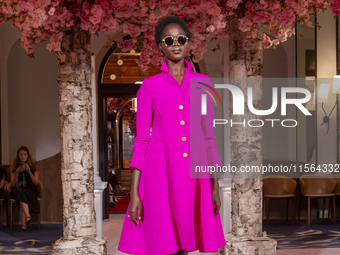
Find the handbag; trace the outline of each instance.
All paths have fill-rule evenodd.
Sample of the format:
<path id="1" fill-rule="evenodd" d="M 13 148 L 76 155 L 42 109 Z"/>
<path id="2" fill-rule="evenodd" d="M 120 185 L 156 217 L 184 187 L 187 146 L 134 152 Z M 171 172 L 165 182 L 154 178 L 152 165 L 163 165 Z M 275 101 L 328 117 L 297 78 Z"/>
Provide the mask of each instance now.
<path id="1" fill-rule="evenodd" d="M 23 181 L 19 181 L 21 182 L 18 181 L 15 185 L 15 188 L 21 188 L 26 187 L 25 175 L 23 173 Z"/>
<path id="2" fill-rule="evenodd" d="M 15 188 L 20 188 L 24 186 L 22 180 L 21 182 L 17 182 L 15 185 Z"/>

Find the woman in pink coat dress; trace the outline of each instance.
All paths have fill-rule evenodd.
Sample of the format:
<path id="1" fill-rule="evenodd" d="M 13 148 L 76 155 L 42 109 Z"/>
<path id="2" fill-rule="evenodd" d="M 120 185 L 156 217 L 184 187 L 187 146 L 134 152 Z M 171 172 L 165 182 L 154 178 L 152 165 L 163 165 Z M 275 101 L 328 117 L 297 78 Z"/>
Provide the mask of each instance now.
<path id="1" fill-rule="evenodd" d="M 138 255 L 166 255 L 171 254 L 182 255 L 195 250 L 202 252 L 218 252 L 218 248 L 226 245 L 219 213 L 221 203 L 219 198 L 218 183 L 217 178 L 191 178 L 190 168 L 193 164 L 208 165 L 222 165 L 217 152 L 213 126 L 214 112 L 214 102 L 208 95 L 207 100 L 208 115 L 200 115 L 200 106 L 190 109 L 190 92 L 203 90 L 191 88 L 190 81 L 194 78 L 201 78 L 203 82 L 207 82 L 208 76 L 191 71 L 193 65 L 185 59 L 190 38 L 190 34 L 187 24 L 180 18 L 172 16 L 163 19 L 157 26 L 155 34 L 156 43 L 165 56 L 161 69 L 161 73 L 145 79 L 137 95 L 138 106 L 136 116 L 136 124 L 137 134 L 133 147 L 133 155 L 130 166 L 132 174 L 131 193 L 131 200 L 126 214 L 118 248 L 121 252 Z M 150 126 L 152 126 L 152 134 L 150 137 Z M 195 127 L 195 136 L 191 131 Z M 190 147 L 190 136 L 193 143 Z"/>

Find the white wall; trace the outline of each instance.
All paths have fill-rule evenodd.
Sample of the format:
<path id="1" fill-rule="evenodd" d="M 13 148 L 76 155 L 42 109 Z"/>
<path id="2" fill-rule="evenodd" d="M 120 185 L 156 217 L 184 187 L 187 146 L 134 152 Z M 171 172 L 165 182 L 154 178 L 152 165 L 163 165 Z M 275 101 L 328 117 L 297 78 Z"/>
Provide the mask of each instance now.
<path id="1" fill-rule="evenodd" d="M 328 9 L 323 13 L 318 14 L 318 21 L 321 27 L 321 29 L 317 31 L 317 67 L 318 89 L 321 82 L 330 84 L 330 89 L 328 99 L 324 106 L 325 110 L 329 114 L 336 101 L 336 95 L 332 93 L 332 81 L 333 77 L 336 73 L 336 45 L 337 41 L 336 34 L 336 21 L 333 17 L 332 11 Z M 327 130 L 327 125 L 320 126 L 323 121 L 324 114 L 321 107 L 321 103 L 319 101 L 317 107 L 317 144 L 318 148 L 317 153 L 317 164 L 333 164 L 337 163 L 337 128 L 336 124 L 337 122 L 336 109 L 330 117 L 330 126 L 328 134 L 326 134 Z"/>
<path id="2" fill-rule="evenodd" d="M 0 62 L 1 90 L 0 89 L 1 95 L 1 135 L 2 157 L 2 164 L 9 164 L 10 159 L 9 158 L 9 147 L 8 126 L 8 101 L 7 78 L 7 61 L 9 52 L 11 49 L 13 44 L 17 41 L 20 36 L 19 32 L 9 23 L 5 23 L 0 25 Z"/>
<path id="3" fill-rule="evenodd" d="M 296 128 L 284 128 L 278 125 L 273 128 L 268 125 L 263 128 L 263 158 L 271 160 L 295 160 L 296 156 Z M 295 38 L 293 35 L 288 41 L 281 44 L 274 50 L 264 50 L 264 78 L 295 78 Z M 210 51 L 214 46 L 215 42 L 209 42 L 207 46 L 208 51 L 204 53 L 204 59 L 208 75 L 212 78 L 223 78 L 227 79 L 229 76 L 229 50 L 228 39 L 221 40 L 221 50 L 214 52 Z M 219 151 L 223 153 L 224 164 L 227 165 L 230 163 L 230 125 L 218 125 L 215 129 L 215 134 L 217 137 L 217 144 Z M 263 109 L 269 109 L 272 102 L 272 87 L 278 86 L 276 84 L 265 82 L 263 88 L 263 97 L 264 95 Z M 229 108 L 225 107 L 221 110 L 217 107 L 216 118 L 220 118 L 229 119 Z M 229 106 L 229 94 L 226 89 L 220 95 L 224 106 Z M 295 118 L 296 109 L 289 109 L 285 118 Z M 282 119 L 279 107 L 277 111 L 268 117 Z"/>
<path id="4" fill-rule="evenodd" d="M 212 79 L 217 78 L 221 79 L 224 78 L 224 47 L 223 47 L 225 43 L 222 40 L 221 45 L 221 49 L 214 52 L 210 50 L 215 48 L 216 41 L 209 41 L 207 44 L 207 51 L 203 55 L 203 59 L 205 64 L 207 75 Z M 226 125 L 217 125 L 215 128 L 216 143 L 220 158 L 225 166 L 227 164 L 225 154 L 226 154 L 225 147 L 226 143 L 230 144 L 230 132 L 225 134 L 224 130 Z M 226 106 L 229 106 L 229 97 L 226 102 L 225 94 L 221 93 L 222 89 L 217 89 L 220 97 L 223 102 L 223 109 L 219 103 L 215 110 L 215 118 L 220 119 L 229 119 L 229 108 Z"/>
<path id="5" fill-rule="evenodd" d="M 3 164 L 10 164 L 15 156 L 17 148 L 23 145 L 27 146 L 35 160 L 41 160 L 61 152 L 60 125 L 58 109 L 57 60 L 57 56 L 46 49 L 47 42 L 40 43 L 34 46 L 35 52 L 35 59 L 29 59 L 25 51 L 20 44 L 20 34 L 10 23 L 0 24 L 0 43 L 1 83 L 1 115 L 2 161 Z M 100 62 L 109 48 L 105 47 L 105 35 L 99 32 L 99 37 L 92 36 L 91 49 L 95 54 L 92 69 L 94 73 L 92 80 L 93 86 L 93 106 L 94 133 L 97 134 L 97 117 L 96 104 L 97 74 Z M 95 135 L 94 156 L 96 159 L 97 151 L 97 135 Z M 121 34 L 122 27 L 115 34 Z M 98 163 L 95 159 L 95 169 Z M 26 126 L 21 125 L 26 122 Z"/>
<path id="6" fill-rule="evenodd" d="M 20 40 L 17 40 L 10 51 L 8 57 L 7 75 L 8 93 L 8 127 L 9 149 L 10 160 L 15 158 L 17 149 L 22 145 L 27 146 L 35 160 L 39 161 L 55 155 L 61 151 L 60 127 L 58 106 L 57 65 L 57 56 L 46 49 L 46 42 L 39 44 L 34 47 L 35 51 L 35 59 L 29 59 L 25 51 L 21 46 Z"/>
<path id="7" fill-rule="evenodd" d="M 306 64 L 306 50 L 315 50 L 315 31 L 313 28 L 309 28 L 305 26 L 298 25 L 297 46 L 297 53 L 296 51 L 297 59 L 297 75 L 298 79 L 297 86 L 300 87 L 305 88 Z M 308 152 L 310 145 L 312 142 L 307 139 L 312 134 L 307 134 L 311 132 L 311 127 L 308 127 L 308 123 L 312 122 L 311 118 L 314 118 L 311 116 L 305 116 L 302 112 L 298 110 L 297 113 L 298 126 L 297 127 L 297 160 L 303 162 L 308 162 Z M 315 115 L 317 113 L 313 112 L 311 113 Z"/>
<path id="8" fill-rule="evenodd" d="M 293 36 L 285 42 L 277 46 L 275 50 L 264 49 L 263 54 L 263 109 L 269 109 L 272 105 L 272 93 L 273 87 L 278 87 L 278 98 L 280 95 L 281 87 L 291 86 L 292 84 L 288 82 L 288 77 L 295 77 L 295 57 L 291 57 L 295 55 L 295 38 Z M 266 123 L 263 127 L 263 159 L 270 160 L 295 160 L 296 156 L 295 150 L 296 144 L 296 128 L 288 128 L 277 124 L 272 127 Z M 263 119 L 295 119 L 296 109 L 292 107 L 288 109 L 287 116 L 281 116 L 281 108 L 279 104 L 276 110 L 273 114 L 267 116 L 263 116 Z"/>
<path id="9" fill-rule="evenodd" d="M 29 59 L 20 44 L 20 33 L 9 23 L 5 23 L 0 25 L 0 37 L 1 85 L 1 112 L 2 164 L 10 164 L 16 155 L 16 150 L 22 145 L 28 146 L 32 155 L 35 160 L 41 160 L 57 154 L 60 150 L 59 114 L 58 113 L 58 90 L 56 81 L 57 73 L 57 64 L 55 55 L 49 52 L 46 48 L 46 43 L 39 44 L 33 47 L 36 51 L 36 59 Z"/>

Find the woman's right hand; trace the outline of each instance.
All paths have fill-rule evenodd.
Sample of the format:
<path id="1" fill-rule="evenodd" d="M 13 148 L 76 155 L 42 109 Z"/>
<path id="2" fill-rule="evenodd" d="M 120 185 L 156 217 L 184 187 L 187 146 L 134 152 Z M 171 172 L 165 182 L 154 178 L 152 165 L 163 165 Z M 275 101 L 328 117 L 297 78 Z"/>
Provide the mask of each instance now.
<path id="1" fill-rule="evenodd" d="M 131 199 L 129 209 L 129 214 L 130 220 L 134 222 L 137 225 L 139 225 L 139 221 L 141 218 L 141 204 L 139 196 L 137 193 L 132 193 L 131 195 Z M 136 216 L 136 211 L 137 213 L 138 219 Z"/>

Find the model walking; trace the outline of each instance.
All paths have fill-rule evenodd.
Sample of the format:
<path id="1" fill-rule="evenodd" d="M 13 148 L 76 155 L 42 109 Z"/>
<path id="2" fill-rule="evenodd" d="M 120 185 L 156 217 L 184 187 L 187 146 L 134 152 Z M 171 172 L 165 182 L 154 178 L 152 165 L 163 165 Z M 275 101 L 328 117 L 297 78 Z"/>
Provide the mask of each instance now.
<path id="1" fill-rule="evenodd" d="M 190 32 L 186 23 L 181 18 L 170 16 L 160 21 L 156 28 L 155 39 L 158 46 L 165 56 L 161 69 L 161 73 L 145 79 L 137 94 L 138 109 L 136 114 L 136 124 L 137 134 L 133 147 L 133 155 L 130 167 L 132 172 L 131 199 L 124 222 L 118 250 L 128 254 L 143 255 L 187 254 L 191 251 L 210 252 L 217 252 L 219 247 L 226 246 L 219 213 L 220 203 L 217 179 L 207 178 L 190 178 L 190 164 L 194 158 L 206 165 L 222 164 L 217 152 L 213 126 L 214 106 L 212 99 L 208 97 L 207 108 L 209 114 L 201 116 L 199 108 L 195 111 L 198 115 L 190 111 L 190 79 L 195 78 L 208 79 L 206 75 L 196 73 L 191 70 L 193 65 L 183 58 L 187 55 L 188 42 L 190 38 Z M 195 151 L 190 147 L 190 124 L 198 130 L 192 140 L 195 144 Z M 152 134 L 150 137 L 150 126 L 152 126 Z"/>

